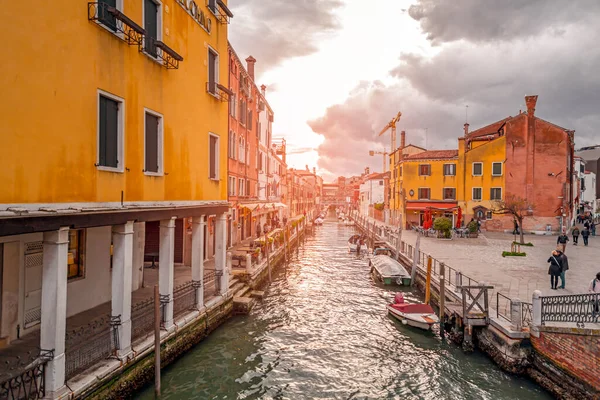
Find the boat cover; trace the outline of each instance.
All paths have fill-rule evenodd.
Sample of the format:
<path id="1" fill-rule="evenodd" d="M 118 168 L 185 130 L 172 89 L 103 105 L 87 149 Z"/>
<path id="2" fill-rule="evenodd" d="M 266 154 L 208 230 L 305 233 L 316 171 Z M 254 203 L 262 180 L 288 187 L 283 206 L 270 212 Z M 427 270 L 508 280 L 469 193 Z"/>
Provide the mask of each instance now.
<path id="1" fill-rule="evenodd" d="M 377 255 L 372 258 L 372 263 L 377 269 L 379 273 L 383 276 L 401 276 L 410 277 L 407 272 L 405 268 L 396 261 L 389 257 L 385 255 Z"/>
<path id="2" fill-rule="evenodd" d="M 406 314 L 434 314 L 434 311 L 430 305 L 424 304 L 408 304 L 392 304 L 391 306 L 396 309 Z"/>

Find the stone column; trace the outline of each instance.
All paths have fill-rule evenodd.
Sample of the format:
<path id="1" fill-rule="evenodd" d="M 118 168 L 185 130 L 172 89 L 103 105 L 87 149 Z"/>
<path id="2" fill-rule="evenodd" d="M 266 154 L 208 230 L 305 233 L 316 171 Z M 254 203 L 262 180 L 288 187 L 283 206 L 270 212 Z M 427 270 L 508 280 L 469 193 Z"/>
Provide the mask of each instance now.
<path id="1" fill-rule="evenodd" d="M 131 302 L 133 250 L 134 221 L 129 221 L 122 225 L 117 225 L 112 227 L 113 247 L 113 261 L 111 290 L 112 296 L 112 323 L 116 324 L 118 332 L 118 344 L 117 355 L 120 359 L 126 357 L 131 351 Z"/>
<path id="2" fill-rule="evenodd" d="M 215 226 L 216 243 L 215 260 L 215 268 L 216 272 L 221 272 L 222 274 L 220 278 L 220 294 L 225 294 L 228 290 L 228 280 L 229 282 L 228 272 L 226 266 L 226 214 L 218 214 Z"/>
<path id="3" fill-rule="evenodd" d="M 192 245 L 191 258 L 192 280 L 192 284 L 196 291 L 196 307 L 201 310 L 204 306 L 204 284 L 203 280 L 204 272 L 204 228 L 206 225 L 205 215 L 200 217 L 194 217 L 192 220 Z"/>
<path id="4" fill-rule="evenodd" d="M 511 324 L 513 328 L 517 331 L 521 331 L 522 328 L 521 303 L 520 299 L 511 299 L 511 311 L 510 309 L 511 315 Z"/>
<path id="5" fill-rule="evenodd" d="M 164 327 L 169 330 L 173 325 L 173 294 L 174 272 L 174 248 L 175 226 L 175 217 L 167 220 L 161 220 L 159 225 L 160 227 L 159 274 L 159 291 L 161 299 L 161 305 L 164 311 L 163 318 Z"/>
<path id="6" fill-rule="evenodd" d="M 53 351 L 45 370 L 45 379 L 46 397 L 51 398 L 56 398 L 58 393 L 65 385 L 65 340 L 66 322 L 67 288 L 68 242 L 69 228 L 63 227 L 56 231 L 44 232 L 43 237 L 42 297 L 41 308 L 40 346 L 42 350 Z"/>
<path id="7" fill-rule="evenodd" d="M 542 294 L 540 290 L 534 290 L 532 297 L 532 318 L 531 335 L 536 336 L 534 337 L 539 337 L 539 328 L 542 323 L 542 305 L 541 294 Z"/>

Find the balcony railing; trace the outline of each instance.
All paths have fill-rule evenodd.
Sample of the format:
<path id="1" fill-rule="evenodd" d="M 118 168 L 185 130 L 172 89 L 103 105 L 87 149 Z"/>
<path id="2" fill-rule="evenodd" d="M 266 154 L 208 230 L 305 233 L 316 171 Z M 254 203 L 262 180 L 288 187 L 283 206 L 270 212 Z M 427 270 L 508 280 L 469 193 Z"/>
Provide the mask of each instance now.
<path id="1" fill-rule="evenodd" d="M 541 297 L 541 322 L 543 326 L 547 322 L 569 322 L 576 323 L 578 327 L 584 328 L 585 323 L 598 323 L 600 319 L 600 294 L 595 293 L 593 294 L 586 294 L 551 296 Z"/>
<path id="2" fill-rule="evenodd" d="M 222 0 L 217 0 L 215 6 L 208 6 L 213 13 L 218 21 L 223 24 L 229 24 L 230 20 L 233 16 L 233 14 L 225 4 Z"/>
<path id="3" fill-rule="evenodd" d="M 108 29 L 120 34 L 119 36 L 130 45 L 136 45 L 141 46 L 146 33 L 145 30 L 117 9 L 103 2 L 88 2 L 88 20 L 96 22 L 103 25 Z"/>
<path id="4" fill-rule="evenodd" d="M 207 92 L 214 96 L 218 99 L 224 102 L 228 102 L 230 97 L 234 93 L 228 89 L 224 86 L 216 82 L 210 82 L 210 81 L 206 83 L 206 88 Z"/>
<path id="5" fill-rule="evenodd" d="M 178 69 L 179 65 L 179 62 L 183 61 L 183 57 L 169 47 L 163 42 L 151 37 L 145 35 L 144 40 L 144 44 L 139 46 L 140 50 L 157 59 L 162 61 L 162 65 L 169 69 Z"/>

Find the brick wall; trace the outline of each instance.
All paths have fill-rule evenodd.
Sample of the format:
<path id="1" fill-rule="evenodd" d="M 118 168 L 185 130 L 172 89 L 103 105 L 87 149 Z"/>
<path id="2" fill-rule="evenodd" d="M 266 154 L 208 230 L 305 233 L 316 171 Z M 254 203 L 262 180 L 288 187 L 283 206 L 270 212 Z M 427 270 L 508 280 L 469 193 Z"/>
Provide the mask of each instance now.
<path id="1" fill-rule="evenodd" d="M 573 328 L 569 329 L 563 328 L 560 332 L 540 332 L 539 339 L 531 335 L 531 341 L 535 350 L 570 375 L 589 385 L 600 392 L 600 334 L 583 334 L 590 330 Z"/>

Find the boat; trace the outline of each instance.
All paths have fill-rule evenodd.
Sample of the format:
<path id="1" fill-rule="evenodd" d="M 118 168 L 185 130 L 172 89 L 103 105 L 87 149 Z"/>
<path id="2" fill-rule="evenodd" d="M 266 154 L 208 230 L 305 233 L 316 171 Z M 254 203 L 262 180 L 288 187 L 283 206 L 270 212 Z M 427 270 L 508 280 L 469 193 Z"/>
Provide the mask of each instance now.
<path id="1" fill-rule="evenodd" d="M 353 226 L 354 224 L 354 222 L 353 221 L 349 219 L 345 219 L 344 221 L 344 225 L 349 226 Z"/>
<path id="2" fill-rule="evenodd" d="M 422 303 L 406 303 L 402 293 L 396 293 L 393 303 L 387 305 L 387 312 L 404 324 L 426 330 L 430 330 L 432 325 L 439 323 L 439 319 L 432 307 L 430 305 Z"/>
<path id="3" fill-rule="evenodd" d="M 361 237 L 361 235 L 356 234 L 352 236 L 351 236 L 348 241 L 348 247 L 350 252 L 356 252 L 357 250 L 357 242 Z"/>
<path id="4" fill-rule="evenodd" d="M 323 224 L 323 218 L 322 220 L 319 216 L 319 218 L 315 219 L 314 224 L 319 226 Z"/>
<path id="5" fill-rule="evenodd" d="M 411 284 L 411 276 L 401 264 L 391 257 L 391 249 L 375 248 L 373 255 L 369 260 L 369 264 L 374 280 L 378 281 L 386 285 L 394 284 L 408 286 Z"/>

